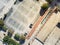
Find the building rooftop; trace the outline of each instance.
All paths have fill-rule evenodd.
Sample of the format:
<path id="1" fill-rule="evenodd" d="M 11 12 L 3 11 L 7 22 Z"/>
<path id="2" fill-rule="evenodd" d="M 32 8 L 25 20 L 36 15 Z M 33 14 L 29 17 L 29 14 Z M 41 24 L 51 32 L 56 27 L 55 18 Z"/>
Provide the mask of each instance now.
<path id="1" fill-rule="evenodd" d="M 45 45 L 60 45 L 60 40 L 59 42 L 60 38 L 60 29 L 57 27 L 55 27 L 49 36 L 46 40 L 44 44 Z"/>
<path id="2" fill-rule="evenodd" d="M 33 43 L 30 45 L 44 45 L 42 43 L 35 39 L 34 39 Z"/>
<path id="3" fill-rule="evenodd" d="M 55 27 L 59 20 L 59 17 L 60 15 L 57 14 L 60 14 L 60 13 L 55 14 L 57 13 L 53 13 L 49 20 L 48 20 L 44 26 L 39 33 L 38 32 L 37 38 L 43 42 L 44 42 L 47 37 L 53 30 L 51 30 Z"/>
<path id="4" fill-rule="evenodd" d="M 17 0 L 0 0 L 0 18 L 3 18 L 5 14 L 6 16 L 7 14 L 7 18 L 4 20 L 4 24 L 6 25 L 3 25 L 8 27 L 6 28 L 12 29 L 10 32 L 13 30 L 14 32 L 15 33 L 11 32 L 13 33 L 12 38 L 12 39 L 16 41 L 17 42 L 21 42 L 14 39 L 14 36 L 17 32 L 19 35 L 22 34 L 24 35 L 25 33 L 26 38 L 25 43 L 27 43 L 22 45 L 60 45 L 60 12 L 58 10 L 60 10 L 56 7 L 60 7 L 60 3 L 59 3 L 55 1 L 58 5 L 56 6 L 55 7 L 55 3 L 54 4 L 53 2 L 54 6 L 52 4 L 52 6 L 48 8 L 44 15 L 42 16 L 39 14 L 41 9 L 41 6 L 45 3 L 47 3 L 46 0 L 24 0 L 20 2 Z M 0 30 L 0 41 L 1 45 L 2 45 L 2 42 L 5 32 L 1 32 Z M 54 10 L 55 8 L 56 10 Z M 52 7 L 53 6 L 53 9 Z"/>
<path id="5" fill-rule="evenodd" d="M 14 11 L 13 12 L 10 17 L 6 20 L 6 25 L 11 25 L 7 27 L 9 27 L 13 28 L 15 30 L 20 30 L 18 31 L 20 34 L 21 31 L 26 32 L 28 32 L 26 30 L 30 31 L 29 28 L 30 30 L 29 25 L 34 23 L 38 18 L 40 15 L 39 16 L 39 12 L 41 8 L 41 7 L 42 4 L 45 3 L 47 2 L 43 1 L 43 3 L 41 3 L 41 5 L 40 4 L 40 3 L 36 3 L 35 1 L 31 0 L 26 0 L 28 1 L 24 0 L 20 3 L 19 3 L 17 7 L 13 6 Z M 18 27 L 18 28 L 17 29 L 17 27 Z"/>
<path id="6" fill-rule="evenodd" d="M 14 4 L 15 0 L 0 0 L 0 18 L 3 18 L 4 16 L 4 14 L 6 14 L 12 6 Z M 11 6 L 8 6 L 9 5 Z"/>

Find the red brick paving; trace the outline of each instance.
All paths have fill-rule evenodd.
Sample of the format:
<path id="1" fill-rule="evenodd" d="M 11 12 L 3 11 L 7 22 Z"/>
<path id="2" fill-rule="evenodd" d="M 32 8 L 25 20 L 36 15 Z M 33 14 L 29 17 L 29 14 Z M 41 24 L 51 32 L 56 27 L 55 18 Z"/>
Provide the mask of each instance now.
<path id="1" fill-rule="evenodd" d="M 50 9 L 50 7 L 45 13 L 43 16 L 40 16 L 36 23 L 34 25 L 30 32 L 26 37 L 28 40 L 30 38 L 35 31 L 38 26 L 42 21 L 44 18 L 48 13 Z"/>

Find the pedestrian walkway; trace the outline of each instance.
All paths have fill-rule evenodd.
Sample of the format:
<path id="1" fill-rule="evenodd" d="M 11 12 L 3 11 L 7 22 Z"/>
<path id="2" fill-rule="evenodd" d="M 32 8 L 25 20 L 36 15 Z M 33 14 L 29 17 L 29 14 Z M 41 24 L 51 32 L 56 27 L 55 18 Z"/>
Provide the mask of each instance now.
<path id="1" fill-rule="evenodd" d="M 40 16 L 36 23 L 34 25 L 32 29 L 29 34 L 28 34 L 26 38 L 29 39 L 35 31 L 38 26 L 42 21 L 44 18 L 45 16 L 46 18 L 46 16 L 50 10 L 50 8 L 48 8 L 48 9 L 43 16 Z"/>

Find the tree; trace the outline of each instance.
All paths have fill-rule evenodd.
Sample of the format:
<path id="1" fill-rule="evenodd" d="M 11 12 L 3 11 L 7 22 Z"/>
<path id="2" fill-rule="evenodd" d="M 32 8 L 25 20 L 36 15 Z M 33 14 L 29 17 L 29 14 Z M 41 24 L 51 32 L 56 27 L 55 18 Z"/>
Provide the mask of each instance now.
<path id="1" fill-rule="evenodd" d="M 3 39 L 3 43 L 8 43 L 9 37 L 10 36 L 5 36 Z"/>
<path id="2" fill-rule="evenodd" d="M 20 37 L 20 44 L 23 44 L 25 41 L 25 37 L 26 36 L 22 35 Z"/>
<path id="3" fill-rule="evenodd" d="M 19 34 L 15 34 L 14 38 L 18 41 L 20 40 L 20 35 Z"/>
<path id="4" fill-rule="evenodd" d="M 14 45 L 12 44 L 7 44 L 10 45 Z"/>
<path id="5" fill-rule="evenodd" d="M 44 3 L 41 7 L 40 14 L 40 16 L 43 16 L 45 12 L 48 8 L 49 7 L 48 3 Z"/>
<path id="6" fill-rule="evenodd" d="M 7 27 L 4 25 L 2 28 L 2 30 L 6 32 L 7 31 Z"/>
<path id="7" fill-rule="evenodd" d="M 48 9 L 49 6 L 48 3 L 44 3 L 46 4 L 43 4 L 41 8 L 44 10 Z"/>
<path id="8" fill-rule="evenodd" d="M 25 41 L 25 36 L 23 35 L 15 34 L 14 38 L 18 41 L 20 41 L 20 44 L 23 44 Z"/>
<path id="9" fill-rule="evenodd" d="M 50 3 L 54 0 L 45 0 L 49 3 Z"/>
<path id="10" fill-rule="evenodd" d="M 8 32 L 8 36 L 11 37 L 13 35 L 14 31 L 15 30 L 9 29 Z"/>
<path id="11" fill-rule="evenodd" d="M 15 41 L 8 36 L 6 36 L 3 38 L 3 42 L 8 44 L 9 45 L 21 45 Z"/>
<path id="12" fill-rule="evenodd" d="M 0 19 L 0 27 L 1 29 L 4 25 L 4 21 Z"/>
<path id="13" fill-rule="evenodd" d="M 0 29 L 6 32 L 7 29 L 5 25 L 4 26 L 4 22 L 1 18 L 0 20 Z"/>

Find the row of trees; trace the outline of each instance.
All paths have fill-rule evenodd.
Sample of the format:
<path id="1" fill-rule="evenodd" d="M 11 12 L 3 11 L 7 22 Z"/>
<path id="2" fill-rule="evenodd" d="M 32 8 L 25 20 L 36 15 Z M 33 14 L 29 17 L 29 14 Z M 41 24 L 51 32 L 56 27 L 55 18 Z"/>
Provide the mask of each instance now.
<path id="1" fill-rule="evenodd" d="M 10 44 L 15 45 L 24 44 L 25 40 L 25 36 L 23 35 L 19 36 L 21 35 L 15 34 L 14 38 L 21 43 L 18 43 L 12 39 L 11 39 L 10 35 L 4 37 L 3 39 L 3 43 L 10 45 Z"/>
<path id="2" fill-rule="evenodd" d="M 14 30 L 10 29 L 9 29 L 7 33 L 8 36 L 5 36 L 3 40 L 4 43 L 8 43 L 8 45 L 11 45 L 13 41 L 13 45 L 18 45 L 15 41 L 11 39 L 12 36 L 14 32 Z M 14 38 L 15 38 L 18 42 L 19 40 L 22 45 L 25 41 L 25 36 L 23 35 L 15 34 Z M 7 29 L 5 25 L 4 26 L 4 21 L 2 20 L 0 20 L 0 30 L 2 30 L 6 32 Z M 14 44 L 15 43 L 17 44 Z"/>
<path id="3" fill-rule="evenodd" d="M 18 42 L 19 40 L 22 45 L 25 41 L 25 37 L 22 33 L 21 35 L 17 33 L 16 33 L 14 37 L 14 40 L 15 38 Z M 9 29 L 7 34 L 9 37 L 13 37 L 12 36 L 14 32 L 14 30 L 10 29 Z"/>
<path id="4" fill-rule="evenodd" d="M 5 36 L 3 40 L 3 43 L 10 45 L 21 45 L 15 41 L 8 36 Z"/>
<path id="5" fill-rule="evenodd" d="M 9 40 L 11 43 L 11 40 L 14 42 L 15 41 L 11 39 L 9 38 L 11 38 L 14 32 L 14 30 L 10 29 L 8 29 L 7 35 L 9 36 L 4 37 L 3 42 L 9 43 L 9 45 L 10 45 Z M 23 35 L 15 34 L 14 38 L 15 38 L 18 42 L 19 40 L 22 45 L 25 41 L 25 36 Z M 2 20 L 0 20 L 0 30 L 2 30 L 6 32 L 7 29 L 5 25 L 4 26 L 4 21 Z"/>

